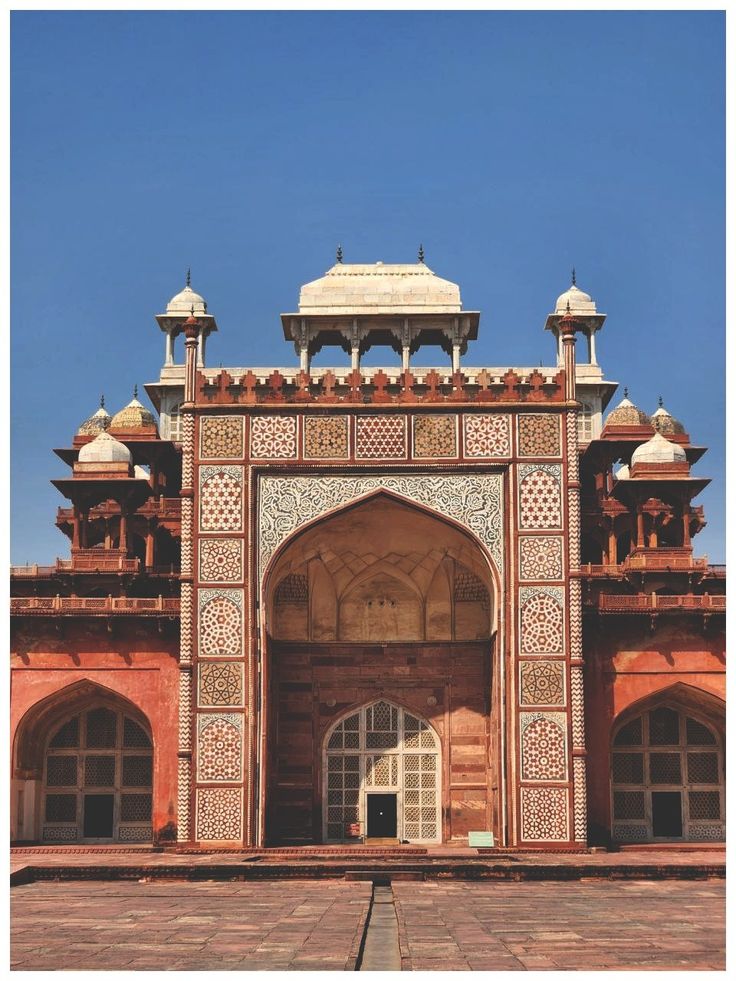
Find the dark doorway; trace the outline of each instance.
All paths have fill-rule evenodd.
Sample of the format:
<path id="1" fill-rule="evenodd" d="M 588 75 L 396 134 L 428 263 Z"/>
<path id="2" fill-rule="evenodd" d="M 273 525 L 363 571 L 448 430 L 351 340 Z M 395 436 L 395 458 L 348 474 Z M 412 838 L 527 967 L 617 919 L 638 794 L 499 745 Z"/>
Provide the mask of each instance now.
<path id="1" fill-rule="evenodd" d="M 665 837 L 669 838 L 682 837 L 682 808 L 681 793 L 677 791 L 652 791 L 652 807 L 653 837 Z"/>
<path id="2" fill-rule="evenodd" d="M 113 838 L 113 818 L 114 794 L 85 794 L 84 799 L 83 833 L 85 838 Z"/>
<path id="3" fill-rule="evenodd" d="M 369 793 L 367 797 L 367 837 L 386 838 L 397 838 L 397 797 L 396 793 L 379 794 Z"/>

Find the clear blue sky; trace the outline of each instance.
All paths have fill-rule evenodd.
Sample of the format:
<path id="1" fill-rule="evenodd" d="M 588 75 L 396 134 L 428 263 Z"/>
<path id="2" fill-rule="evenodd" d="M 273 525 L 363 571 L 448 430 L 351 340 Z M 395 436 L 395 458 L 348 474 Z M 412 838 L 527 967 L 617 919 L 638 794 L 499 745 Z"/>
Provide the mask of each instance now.
<path id="1" fill-rule="evenodd" d="M 47 561 L 68 553 L 68 542 L 53 526 L 55 508 L 64 501 L 47 482 L 67 470 L 50 448 L 66 446 L 103 391 L 112 413 L 128 401 L 134 386 L 157 378 L 164 344 L 153 317 L 182 286 L 187 265 L 221 327 L 208 346 L 209 364 L 294 364 L 295 354 L 282 340 L 278 313 L 295 308 L 300 284 L 324 274 L 340 241 L 348 261 L 414 261 L 421 240 L 431 269 L 461 285 L 465 307 L 482 310 L 481 335 L 466 361 L 489 365 L 553 363 L 552 340 L 542 329 L 555 298 L 568 284 L 571 265 L 608 318 L 597 351 L 608 377 L 628 386 L 638 406 L 652 412 L 659 393 L 696 442 L 711 447 L 696 470 L 714 481 L 701 498 L 709 524 L 694 544 L 713 561 L 724 561 L 724 16 L 721 12 L 199 13 L 13 12 L 11 24 L 12 228 L 12 562 Z"/>

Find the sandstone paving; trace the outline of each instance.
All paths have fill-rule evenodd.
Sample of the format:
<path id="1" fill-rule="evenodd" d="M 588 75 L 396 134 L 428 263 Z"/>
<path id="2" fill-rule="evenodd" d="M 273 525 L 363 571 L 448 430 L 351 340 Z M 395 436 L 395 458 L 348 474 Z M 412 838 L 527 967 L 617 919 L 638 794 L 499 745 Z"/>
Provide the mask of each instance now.
<path id="1" fill-rule="evenodd" d="M 635 969 L 702 970 L 725 970 L 725 882 L 716 879 L 693 882 L 666 881 L 524 882 L 517 883 L 429 882 L 419 884 L 393 883 L 404 970 L 631 970 Z"/>
<path id="2" fill-rule="evenodd" d="M 11 967 L 16 970 L 74 969 L 79 970 L 153 970 L 280 969 L 345 970 L 353 967 L 370 901 L 371 884 L 331 882 L 271 882 L 254 884 L 165 882 L 153 883 L 118 882 L 38 883 L 14 888 L 11 898 Z"/>

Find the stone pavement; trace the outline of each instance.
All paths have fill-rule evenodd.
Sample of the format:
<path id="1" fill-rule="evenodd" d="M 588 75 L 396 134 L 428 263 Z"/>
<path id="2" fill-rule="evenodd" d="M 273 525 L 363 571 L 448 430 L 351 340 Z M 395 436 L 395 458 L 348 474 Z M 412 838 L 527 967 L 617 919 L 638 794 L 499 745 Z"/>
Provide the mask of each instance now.
<path id="1" fill-rule="evenodd" d="M 645 881 L 613 882 L 598 880 L 594 882 L 394 883 L 403 970 L 725 970 L 725 884 L 721 879 L 694 883 Z"/>
<path id="2" fill-rule="evenodd" d="M 371 898 L 370 883 L 347 884 L 333 880 L 329 882 L 269 882 L 256 884 L 157 882 L 143 884 L 130 882 L 38 883 L 14 888 L 11 898 L 11 969 L 18 970 L 257 970 L 354 970 Z"/>
<path id="3" fill-rule="evenodd" d="M 211 882 L 41 882 L 13 888 L 11 966 L 15 969 L 132 969 L 354 970 L 371 901 L 371 884 L 362 882 L 291 880 L 253 883 Z M 403 970 L 666 969 L 725 969 L 725 885 L 722 879 L 693 882 L 597 880 L 574 882 L 394 882 L 392 887 Z"/>

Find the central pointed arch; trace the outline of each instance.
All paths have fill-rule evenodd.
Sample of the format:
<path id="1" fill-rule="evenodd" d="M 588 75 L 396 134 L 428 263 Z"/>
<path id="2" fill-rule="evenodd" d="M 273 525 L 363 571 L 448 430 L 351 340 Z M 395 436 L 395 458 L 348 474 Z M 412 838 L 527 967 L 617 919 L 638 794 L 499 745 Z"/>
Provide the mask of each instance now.
<path id="1" fill-rule="evenodd" d="M 437 775 L 440 798 L 459 802 L 443 824 L 437 819 L 433 828 L 396 828 L 410 840 L 460 839 L 471 830 L 494 829 L 501 838 L 504 809 L 502 693 L 505 689 L 504 661 L 493 652 L 502 647 L 502 579 L 490 547 L 471 528 L 474 518 L 483 519 L 484 497 L 465 496 L 466 520 L 461 522 L 441 497 L 430 505 L 376 482 L 372 487 L 357 480 L 305 507 L 301 498 L 309 478 L 305 478 L 292 498 L 289 483 L 282 484 L 276 514 L 269 515 L 265 550 L 258 560 L 261 640 L 260 705 L 257 717 L 259 841 L 265 844 L 294 844 L 336 839 L 324 826 L 322 727 L 333 706 L 362 705 L 380 691 L 384 698 L 400 706 L 409 685 L 422 689 L 406 704 L 424 710 L 443 739 L 453 724 L 460 726 L 467 746 L 461 763 L 447 761 Z M 412 824 L 400 808 L 399 820 Z M 298 522 L 293 509 L 308 520 Z"/>

